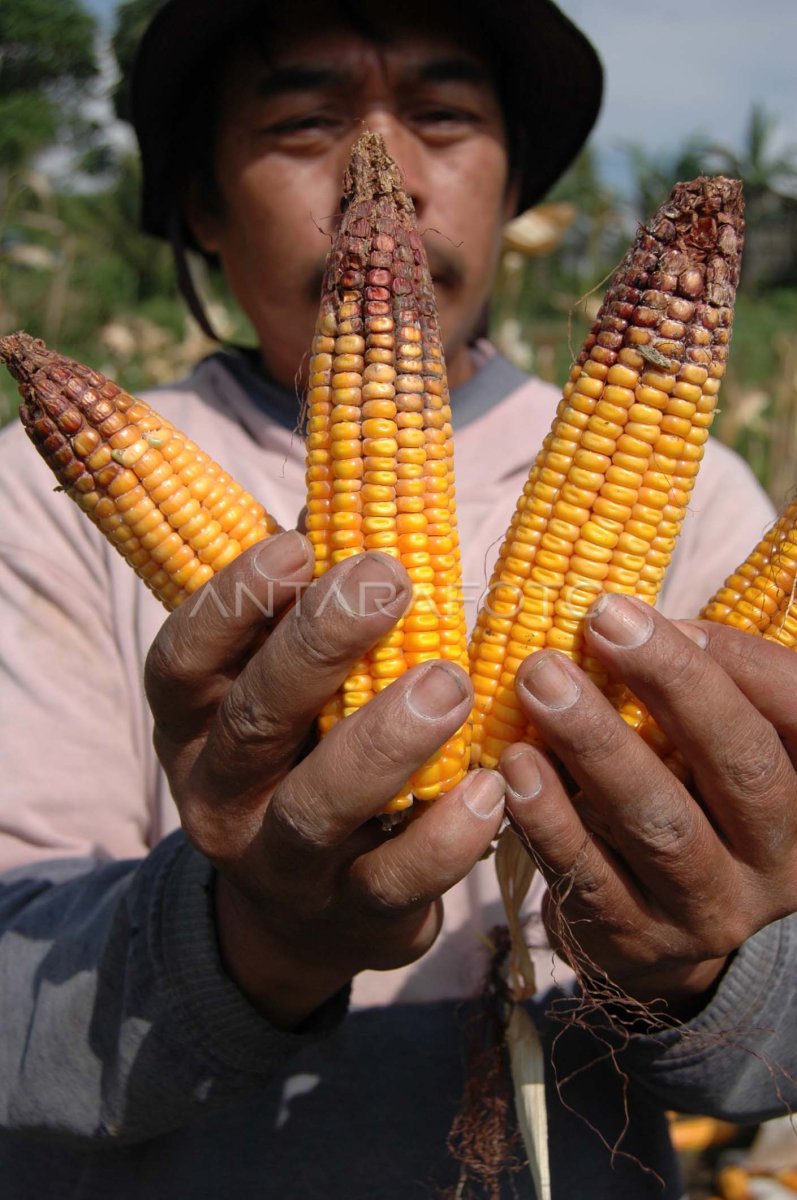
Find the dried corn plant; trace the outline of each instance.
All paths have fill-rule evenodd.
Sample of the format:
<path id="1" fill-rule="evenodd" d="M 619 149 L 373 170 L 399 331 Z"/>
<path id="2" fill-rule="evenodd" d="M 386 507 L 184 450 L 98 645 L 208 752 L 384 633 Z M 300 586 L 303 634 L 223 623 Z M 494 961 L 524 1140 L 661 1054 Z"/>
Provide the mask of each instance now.
<path id="1" fill-rule="evenodd" d="M 174 335 L 173 331 L 145 316 L 138 315 L 130 317 L 114 317 L 105 324 L 99 332 L 99 340 L 108 357 L 101 369 L 104 374 L 114 377 L 125 375 L 133 365 L 143 387 L 155 386 L 190 372 L 198 360 L 218 349 L 218 345 L 207 337 L 190 316 L 184 317 L 179 341 Z M 233 336 L 233 321 L 227 309 L 219 302 L 208 306 L 208 314 L 214 326 L 225 339 Z"/>

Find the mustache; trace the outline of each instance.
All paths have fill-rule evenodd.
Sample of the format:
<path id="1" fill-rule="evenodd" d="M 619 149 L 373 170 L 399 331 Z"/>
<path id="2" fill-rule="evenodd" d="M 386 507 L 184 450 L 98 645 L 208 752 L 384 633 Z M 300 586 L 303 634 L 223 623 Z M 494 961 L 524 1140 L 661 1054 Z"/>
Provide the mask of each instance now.
<path id="1" fill-rule="evenodd" d="M 463 285 L 466 275 L 465 264 L 457 246 L 436 230 L 429 230 L 421 234 L 434 287 L 455 290 Z M 315 302 L 322 290 L 326 266 L 326 254 L 317 261 L 308 282 L 307 295 Z"/>

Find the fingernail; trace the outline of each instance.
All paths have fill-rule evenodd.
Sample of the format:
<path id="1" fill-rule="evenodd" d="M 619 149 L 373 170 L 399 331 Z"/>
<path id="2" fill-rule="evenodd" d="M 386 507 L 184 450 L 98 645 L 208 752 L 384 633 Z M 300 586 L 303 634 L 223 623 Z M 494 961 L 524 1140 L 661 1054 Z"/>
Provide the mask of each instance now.
<path id="1" fill-rule="evenodd" d="M 406 703 L 415 714 L 428 719 L 443 717 L 470 697 L 464 681 L 456 671 L 445 665 L 436 663 L 425 670 L 412 685 L 406 696 Z"/>
<path id="2" fill-rule="evenodd" d="M 642 602 L 617 594 L 603 594 L 592 607 L 588 615 L 591 628 L 607 641 L 623 648 L 635 648 L 641 646 L 652 636 L 654 625 L 647 606 Z"/>
<path id="3" fill-rule="evenodd" d="M 708 635 L 700 626 L 687 621 L 677 621 L 675 623 L 680 631 L 702 649 L 707 649 L 709 642 Z"/>
<path id="4" fill-rule="evenodd" d="M 377 552 L 372 552 L 365 555 L 358 555 L 338 587 L 337 596 L 340 604 L 350 615 L 360 618 L 379 613 L 398 619 L 403 615 L 411 598 L 411 590 L 404 579 L 396 571 L 395 560 L 388 556 Z"/>
<path id="5" fill-rule="evenodd" d="M 567 661 L 555 653 L 540 652 L 531 655 L 524 664 L 519 683 L 532 697 L 549 708 L 557 710 L 570 707 L 580 695 L 580 686 L 568 668 Z"/>
<path id="6" fill-rule="evenodd" d="M 465 780 L 464 803 L 473 814 L 483 820 L 493 817 L 503 806 L 505 789 L 504 781 L 498 773 L 490 770 L 482 769 L 474 772 Z"/>
<path id="7" fill-rule="evenodd" d="M 271 582 L 278 582 L 288 579 L 307 565 L 310 559 L 310 549 L 306 539 L 294 530 L 274 535 L 266 540 L 254 558 L 254 567 L 259 574 Z"/>
<path id="8" fill-rule="evenodd" d="M 542 790 L 542 776 L 537 763 L 536 753 L 529 747 L 509 752 L 502 758 L 501 767 L 507 786 L 513 798 L 522 801 L 532 800 Z"/>

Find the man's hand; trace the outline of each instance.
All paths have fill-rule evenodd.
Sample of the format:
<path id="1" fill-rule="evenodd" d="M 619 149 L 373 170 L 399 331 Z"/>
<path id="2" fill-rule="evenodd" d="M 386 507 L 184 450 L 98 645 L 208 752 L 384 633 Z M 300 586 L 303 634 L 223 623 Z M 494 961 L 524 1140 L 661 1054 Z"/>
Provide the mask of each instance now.
<path id="1" fill-rule="evenodd" d="M 642 699 L 686 760 L 693 778 L 692 796 L 568 658 L 554 651 L 531 655 L 518 673 L 518 693 L 530 720 L 582 790 L 571 800 L 550 762 L 529 747 L 516 745 L 506 751 L 500 764 L 508 784 L 507 813 L 548 879 L 565 897 L 562 911 L 586 957 L 640 1001 L 662 996 L 676 1015 L 689 1015 L 715 983 L 729 955 L 759 928 L 797 908 L 797 655 L 782 647 L 709 622 L 671 623 L 638 601 L 614 595 L 596 602 L 586 623 L 586 648 Z"/>
<path id="2" fill-rule="evenodd" d="M 283 533 L 251 549 L 169 617 L 148 654 L 146 693 L 155 719 L 155 746 L 168 775 L 188 840 L 217 868 L 216 903 L 221 949 L 231 975 L 266 1016 L 283 1027 L 293 1027 L 363 968 L 396 968 L 424 954 L 441 928 L 441 895 L 470 871 L 497 832 L 503 809 L 503 779 L 495 772 L 477 771 L 395 834 L 386 834 L 375 818 L 419 766 L 449 738 L 468 716 L 473 695 L 465 673 L 452 664 L 425 663 L 408 672 L 314 746 L 313 723 L 324 702 L 335 693 L 353 663 L 395 624 L 409 604 L 412 589 L 406 572 L 388 555 L 368 554 L 347 560 L 312 584 L 312 549 L 299 533 Z"/>

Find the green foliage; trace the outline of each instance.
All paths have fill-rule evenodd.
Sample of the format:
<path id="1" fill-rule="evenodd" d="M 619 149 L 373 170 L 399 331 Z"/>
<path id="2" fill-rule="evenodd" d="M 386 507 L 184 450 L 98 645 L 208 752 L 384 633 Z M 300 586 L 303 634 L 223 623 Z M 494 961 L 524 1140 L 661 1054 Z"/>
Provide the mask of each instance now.
<path id="1" fill-rule="evenodd" d="M 178 293 L 170 248 L 137 230 L 139 169 L 136 157 L 126 156 L 118 162 L 115 178 L 107 187 L 90 194 L 39 192 L 28 186 L 22 189 L 17 221 L 8 226 L 5 253 L 0 243 L 0 332 L 23 328 L 49 342 L 62 352 L 95 366 L 136 392 L 184 373 L 210 346 L 187 321 L 185 307 Z M 238 340 L 246 335 L 243 322 L 235 317 L 230 300 L 214 278 L 204 278 L 202 287 L 211 304 L 222 307 L 212 315 Z M 14 416 L 19 399 L 13 381 L 5 371 L 0 371 L 0 424 Z M 194 266 L 201 275 L 201 263 Z"/>
<path id="2" fill-rule="evenodd" d="M 99 270 L 104 261 L 113 262 L 118 277 L 116 287 L 105 295 L 106 300 L 113 299 L 117 307 L 121 304 L 134 305 L 164 293 L 176 295 L 170 253 L 167 247 L 137 231 L 140 179 L 138 160 L 129 154 L 118 161 L 114 181 L 110 188 L 80 196 L 63 196 L 62 209 L 67 224 L 89 252 L 89 264 L 97 262 Z"/>
<path id="3" fill-rule="evenodd" d="M 52 141 L 73 112 L 78 89 L 98 73 L 94 47 L 95 21 L 75 0 L 3 0 L 0 13 L 0 167 L 6 169 L 5 191 L 9 187 L 8 173 L 19 170 Z"/>
<path id="4" fill-rule="evenodd" d="M 74 0 L 4 0 L 0 7 L 0 251 L 13 233 L 13 225 L 24 212 L 26 191 L 30 188 L 27 174 L 39 154 L 57 140 L 63 145 L 88 146 L 96 129 L 80 112 L 85 85 L 98 74 L 94 48 L 95 19 Z M 0 295 L 0 316 L 5 316 L 3 299 Z"/>
<path id="5" fill-rule="evenodd" d="M 0 12 L 0 45 L 2 49 L 2 69 L 0 73 L 0 95 L 37 91 L 43 88 L 88 81 L 97 73 L 93 46 L 95 31 L 95 19 L 75 0 L 4 0 Z"/>
<path id="6" fill-rule="evenodd" d="M 767 292 L 764 300 L 759 296 L 752 296 L 742 293 L 737 301 L 731 356 L 735 373 L 751 384 L 766 386 L 771 379 L 773 368 L 772 343 L 782 336 L 790 336 L 797 341 L 797 289 L 774 289 Z"/>
<path id="7" fill-rule="evenodd" d="M 34 154 L 54 141 L 57 131 L 57 113 L 52 101 L 43 93 L 34 91 L 19 91 L 11 94 L 0 94 L 0 165 L 10 171 L 18 171 L 31 160 Z"/>
<path id="8" fill-rule="evenodd" d="M 580 154 L 570 169 L 549 196 L 552 202 L 568 202 L 576 206 L 577 214 L 563 249 L 561 264 L 563 275 L 567 277 L 577 295 L 605 273 L 606 263 L 614 261 L 623 248 L 623 244 L 627 239 L 620 198 L 606 183 L 601 176 L 595 152 L 589 145 Z"/>

